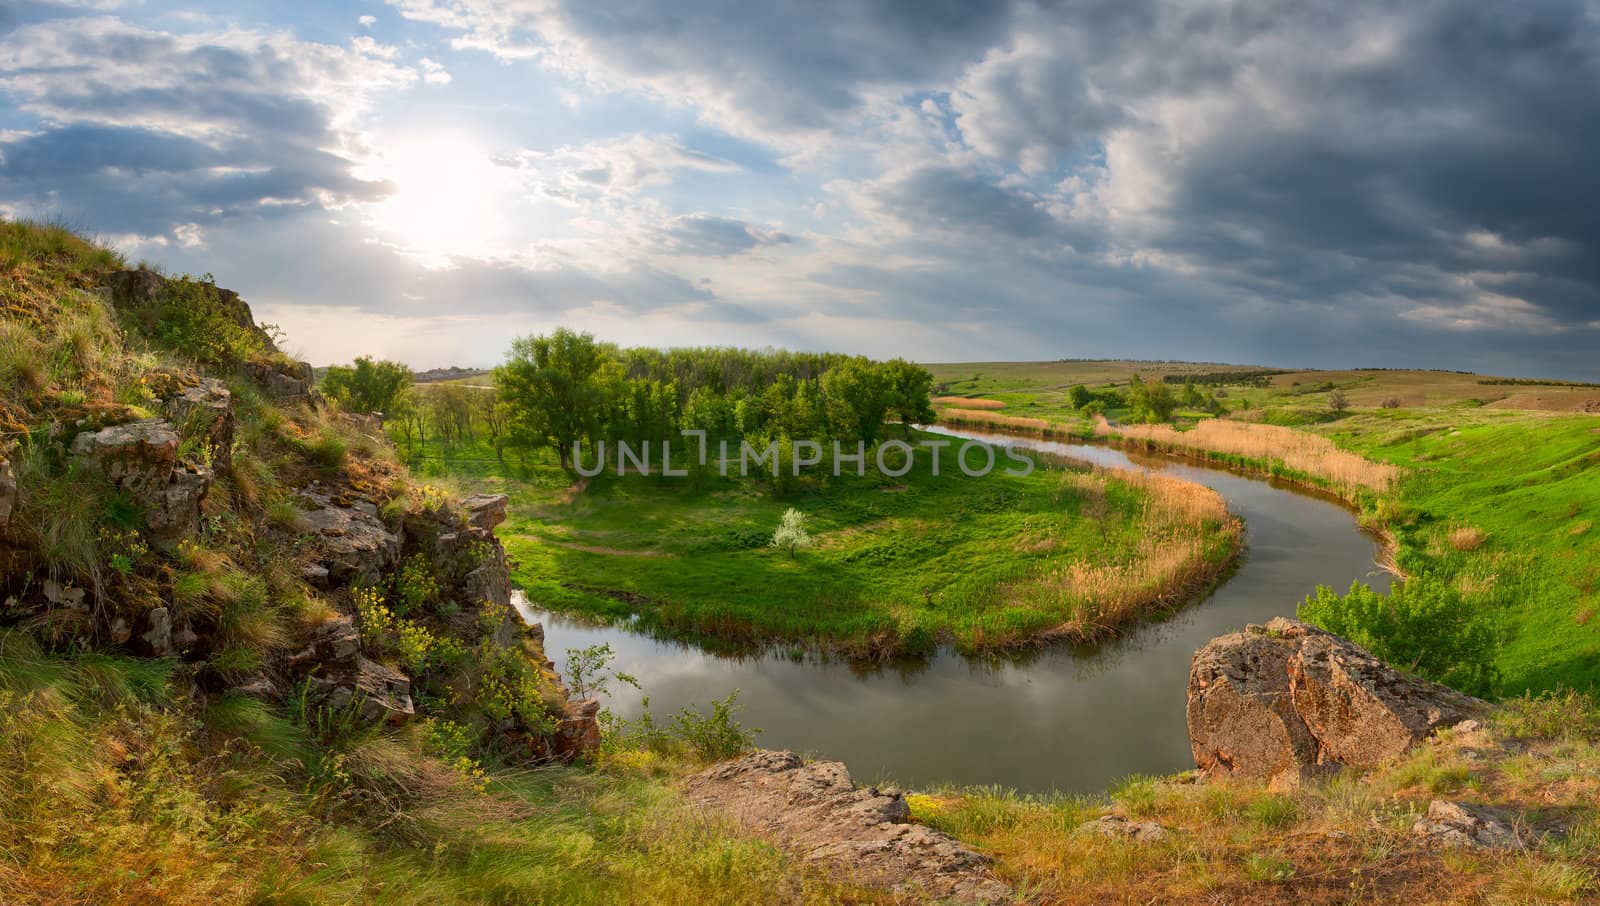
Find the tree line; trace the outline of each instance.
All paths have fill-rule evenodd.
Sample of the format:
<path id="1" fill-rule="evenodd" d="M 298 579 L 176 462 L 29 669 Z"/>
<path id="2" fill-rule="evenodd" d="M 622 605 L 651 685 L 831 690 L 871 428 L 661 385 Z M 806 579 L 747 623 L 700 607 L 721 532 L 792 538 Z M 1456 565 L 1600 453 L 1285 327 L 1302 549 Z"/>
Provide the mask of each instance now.
<path id="1" fill-rule="evenodd" d="M 593 335 L 563 328 L 514 340 L 503 364 L 490 375 L 467 383 L 412 384 L 410 370 L 397 363 L 360 358 L 353 365 L 330 368 L 322 381 L 323 392 L 349 411 L 382 412 L 392 437 L 409 453 L 431 441 L 449 450 L 485 441 L 501 459 L 508 453 L 524 458 L 540 450 L 552 451 L 564 469 L 573 467 L 573 449 L 609 443 L 681 442 L 680 430 L 703 431 L 709 443 L 749 441 L 761 447 L 776 440 L 786 450 L 791 439 L 875 446 L 890 422 L 906 426 L 933 421 L 930 372 L 902 359 L 883 361 L 840 354 L 706 347 L 664 349 L 626 348 L 596 340 Z"/>

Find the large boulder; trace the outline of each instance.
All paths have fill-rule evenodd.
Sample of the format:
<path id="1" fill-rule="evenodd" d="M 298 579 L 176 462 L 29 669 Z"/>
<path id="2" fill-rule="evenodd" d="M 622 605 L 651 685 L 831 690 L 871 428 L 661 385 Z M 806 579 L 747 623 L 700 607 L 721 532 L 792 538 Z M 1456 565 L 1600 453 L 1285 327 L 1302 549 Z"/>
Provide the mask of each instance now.
<path id="1" fill-rule="evenodd" d="M 1298 621 L 1282 618 L 1214 639 L 1194 655 L 1188 682 L 1187 718 L 1195 764 L 1210 775 L 1235 774 L 1262 780 L 1292 781 L 1349 766 L 1370 767 L 1389 761 L 1438 729 L 1451 726 L 1484 712 L 1487 703 L 1436 684 L 1412 677 L 1386 665 L 1350 641 Z"/>
<path id="2" fill-rule="evenodd" d="M 299 493 L 308 510 L 301 517 L 302 525 L 312 537 L 310 548 L 311 568 L 305 575 L 326 588 L 348 587 L 353 584 L 373 585 L 399 562 L 402 540 L 379 519 L 377 507 L 369 502 L 357 501 L 348 506 L 342 506 L 320 491 L 308 489 Z"/>
<path id="3" fill-rule="evenodd" d="M 250 362 L 245 365 L 246 372 L 267 396 L 278 402 L 305 402 L 316 403 L 320 401 L 320 396 L 315 388 L 315 379 L 312 366 L 305 362 Z"/>
<path id="4" fill-rule="evenodd" d="M 179 439 L 171 424 L 161 420 L 145 420 L 78 434 L 72 444 L 72 451 L 133 497 L 144 509 L 148 535 L 159 544 L 168 544 L 198 531 L 201 503 L 214 479 L 210 469 L 178 460 Z"/>

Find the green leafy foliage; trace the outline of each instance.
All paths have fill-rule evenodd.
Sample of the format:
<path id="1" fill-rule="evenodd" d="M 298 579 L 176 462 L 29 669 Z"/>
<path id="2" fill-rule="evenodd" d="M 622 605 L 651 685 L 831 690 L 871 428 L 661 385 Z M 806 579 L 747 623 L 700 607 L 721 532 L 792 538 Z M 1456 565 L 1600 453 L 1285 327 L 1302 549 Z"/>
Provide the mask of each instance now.
<path id="1" fill-rule="evenodd" d="M 262 356 L 269 351 L 264 335 L 241 321 L 219 292 L 211 275 L 207 274 L 200 278 L 189 276 L 168 280 L 165 292 L 153 305 L 150 333 L 153 339 L 181 354 L 210 365 L 232 365 Z"/>
<path id="2" fill-rule="evenodd" d="M 366 413 L 381 412 L 386 416 L 394 414 L 400 395 L 412 384 L 413 376 L 411 369 L 403 364 L 386 360 L 376 361 L 369 357 L 358 357 L 352 366 L 331 366 L 322 379 L 321 388 L 326 395 L 338 401 L 346 411 Z"/>
<path id="3" fill-rule="evenodd" d="M 1324 586 L 1298 608 L 1300 618 L 1358 643 L 1383 661 L 1472 694 L 1492 694 L 1499 678 L 1494 662 L 1499 634 L 1493 615 L 1473 606 L 1449 583 L 1424 573 L 1408 580 L 1385 597 L 1359 581 L 1343 596 Z"/>

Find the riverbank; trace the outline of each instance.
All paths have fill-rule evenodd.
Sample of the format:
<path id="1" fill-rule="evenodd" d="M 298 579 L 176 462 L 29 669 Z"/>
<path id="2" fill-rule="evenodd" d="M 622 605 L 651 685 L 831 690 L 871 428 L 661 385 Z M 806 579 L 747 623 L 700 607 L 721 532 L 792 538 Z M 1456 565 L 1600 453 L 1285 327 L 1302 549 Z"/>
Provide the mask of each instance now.
<path id="1" fill-rule="evenodd" d="M 1136 473 L 1041 461 L 1031 475 L 1006 474 L 1007 460 L 983 477 L 966 476 L 954 463 L 957 445 L 945 450 L 936 476 L 930 449 L 918 449 L 906 474 L 802 478 L 779 492 L 766 480 L 701 472 L 685 479 L 606 474 L 587 480 L 577 492 L 550 463 L 500 463 L 489 454 L 420 461 L 418 468 L 471 490 L 509 493 L 513 504 L 501 534 L 517 564 L 514 575 L 534 606 L 606 620 L 628 620 L 635 630 L 732 651 L 823 651 L 849 659 L 881 662 L 907 656 L 927 656 L 942 644 L 970 653 L 1016 650 L 1055 640 L 1100 640 L 1135 620 L 1194 601 L 1225 577 L 1241 551 L 1242 527 L 1216 493 L 1198 485 Z M 803 512 L 813 544 L 790 551 L 769 546 L 773 531 L 790 507 Z"/>
<path id="2" fill-rule="evenodd" d="M 1180 386 L 1187 375 L 1229 407 L 1226 431 L 1251 438 L 1251 456 L 1168 426 L 1119 426 L 1104 440 L 1133 449 L 1156 449 L 1329 491 L 1359 509 L 1363 524 L 1386 542 L 1386 566 L 1398 576 L 1422 577 L 1430 595 L 1460 597 L 1460 608 L 1479 615 L 1497 636 L 1491 658 L 1502 695 L 1567 687 L 1600 689 L 1600 530 L 1600 474 L 1595 457 L 1600 447 L 1600 417 L 1578 411 L 1600 398 L 1592 386 L 1534 392 L 1512 380 L 1466 374 L 1410 371 L 1266 372 L 1166 363 L 1152 370 Z M 1002 411 L 948 410 L 958 422 L 1030 419 L 1043 425 L 1026 429 L 1044 436 L 1082 436 L 1095 422 L 1065 403 L 1071 387 L 1080 382 L 1094 392 L 1120 387 L 1143 363 L 1058 362 L 930 366 L 948 400 L 970 395 L 1005 403 Z M 1283 448 L 1311 444 L 1349 457 L 1337 471 L 1291 465 L 1255 440 L 1270 435 L 1284 438 Z M 1178 417 L 1191 423 L 1211 416 L 1179 407 Z"/>

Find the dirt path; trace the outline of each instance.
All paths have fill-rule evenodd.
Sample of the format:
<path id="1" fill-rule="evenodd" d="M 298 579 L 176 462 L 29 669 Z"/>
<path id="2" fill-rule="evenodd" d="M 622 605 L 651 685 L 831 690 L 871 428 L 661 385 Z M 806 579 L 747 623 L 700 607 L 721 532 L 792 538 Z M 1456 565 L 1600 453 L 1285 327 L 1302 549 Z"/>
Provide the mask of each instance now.
<path id="1" fill-rule="evenodd" d="M 964 903 L 1008 902 L 1012 891 L 989 872 L 987 859 L 943 833 L 908 822 L 910 811 L 901 793 L 856 788 L 842 762 L 807 763 L 791 752 L 755 751 L 692 776 L 685 783 L 691 802 L 729 816 L 747 828 L 852 882 L 937 901 Z"/>

